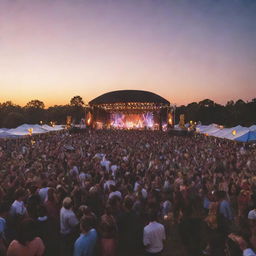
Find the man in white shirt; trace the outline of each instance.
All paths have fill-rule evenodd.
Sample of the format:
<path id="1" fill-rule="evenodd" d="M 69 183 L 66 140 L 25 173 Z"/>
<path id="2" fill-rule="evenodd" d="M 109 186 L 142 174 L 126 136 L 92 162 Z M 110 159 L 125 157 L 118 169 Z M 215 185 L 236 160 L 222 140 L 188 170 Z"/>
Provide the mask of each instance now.
<path id="1" fill-rule="evenodd" d="M 60 215 L 60 232 L 62 235 L 66 235 L 71 234 L 74 230 L 74 229 L 78 224 L 79 222 L 75 214 L 72 209 L 72 202 L 71 198 L 67 197 L 63 200 L 63 207 L 61 208 Z"/>
<path id="2" fill-rule="evenodd" d="M 61 208 L 60 215 L 60 231 L 62 243 L 61 244 L 61 255 L 65 256 L 70 255 L 72 255 L 73 243 L 74 237 L 74 233 L 75 229 L 79 222 L 75 214 L 72 209 L 72 201 L 70 197 L 66 197 L 63 201 L 63 207 Z"/>
<path id="3" fill-rule="evenodd" d="M 143 239 L 143 243 L 146 248 L 145 248 L 147 255 L 158 256 L 160 256 L 162 252 L 164 247 L 163 242 L 166 238 L 165 231 L 165 229 L 163 225 L 157 222 L 157 216 L 156 212 L 151 212 L 149 218 L 150 216 L 150 223 L 146 226 L 144 228 Z"/>
<path id="4" fill-rule="evenodd" d="M 26 216 L 27 214 L 27 210 L 24 204 L 24 202 L 26 194 L 25 190 L 22 187 L 15 192 L 15 197 L 16 199 L 11 206 L 10 211 L 10 215 L 13 217 Z"/>
<path id="5" fill-rule="evenodd" d="M 108 173 L 110 169 L 110 167 L 111 162 L 108 160 L 107 160 L 105 156 L 104 156 L 100 163 L 102 167 L 106 167 L 105 168 Z"/>

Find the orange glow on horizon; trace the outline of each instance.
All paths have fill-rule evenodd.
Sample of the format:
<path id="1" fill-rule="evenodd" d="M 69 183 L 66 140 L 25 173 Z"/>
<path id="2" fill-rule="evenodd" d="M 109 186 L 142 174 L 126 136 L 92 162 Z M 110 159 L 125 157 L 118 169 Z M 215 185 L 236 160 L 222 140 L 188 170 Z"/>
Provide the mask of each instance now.
<path id="1" fill-rule="evenodd" d="M 256 48 L 255 40 L 256 30 L 252 24 L 256 24 L 256 5 L 249 1 L 193 1 L 189 0 L 179 1 L 156 1 L 140 0 L 118 1 L 77 1 L 63 0 L 47 1 L 41 0 L 33 1 L 21 0 L 17 1 L 1 0 L 0 5 L 1 42 L 0 57 L 0 103 L 9 100 L 22 106 L 31 100 L 36 99 L 43 101 L 46 107 L 69 104 L 71 98 L 77 95 L 81 96 L 85 103 L 104 93 L 117 90 L 134 89 L 153 92 L 165 98 L 173 104 L 179 105 L 202 101 L 207 98 L 224 105 L 228 101 L 242 99 L 249 102 L 256 94 L 256 74 L 255 70 Z"/>

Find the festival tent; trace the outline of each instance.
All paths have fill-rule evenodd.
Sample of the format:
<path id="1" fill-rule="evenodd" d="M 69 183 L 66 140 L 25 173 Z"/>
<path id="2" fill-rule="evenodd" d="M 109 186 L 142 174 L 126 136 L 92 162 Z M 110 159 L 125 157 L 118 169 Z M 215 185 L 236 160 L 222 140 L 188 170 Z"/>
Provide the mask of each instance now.
<path id="1" fill-rule="evenodd" d="M 54 127 L 47 125 L 42 125 L 42 128 L 46 130 L 47 132 L 52 131 L 59 131 L 64 129 L 63 126 L 64 125 L 55 125 Z"/>
<path id="2" fill-rule="evenodd" d="M 9 133 L 13 135 L 23 136 L 28 135 L 32 133 L 33 134 L 37 134 L 49 132 L 40 125 L 36 124 L 24 124 L 22 125 L 21 125 L 16 128 L 8 130 L 8 134 Z M 31 129 L 30 131 L 28 130 Z"/>
<path id="3" fill-rule="evenodd" d="M 1 128 L 0 131 L 0 133 L 5 132 L 9 129 L 5 128 Z"/>
<path id="4" fill-rule="evenodd" d="M 240 137 L 245 135 L 249 133 L 249 131 L 250 131 L 248 127 L 237 126 L 229 129 L 231 130 L 226 134 L 224 138 L 228 139 L 235 140 Z"/>
<path id="5" fill-rule="evenodd" d="M 206 128 L 207 130 L 208 125 L 197 125 L 196 128 L 197 133 L 198 132 L 203 132 Z"/>
<path id="6" fill-rule="evenodd" d="M 15 135 L 9 133 L 5 131 L 1 132 L 0 133 L 0 138 L 15 138 L 19 136 Z"/>
<path id="7" fill-rule="evenodd" d="M 227 138 L 225 137 L 232 133 L 233 130 L 238 128 L 236 127 L 232 128 L 227 128 L 219 129 L 219 130 L 214 132 L 210 134 L 209 135 L 221 138 Z"/>
<path id="8" fill-rule="evenodd" d="M 253 125 L 249 127 L 243 127 L 239 125 L 234 127 L 228 128 L 220 128 L 221 126 L 214 124 L 210 124 L 212 125 L 198 125 L 196 128 L 197 132 L 217 137 L 222 138 L 244 142 L 256 141 L 256 125 Z"/>
<path id="9" fill-rule="evenodd" d="M 47 130 L 43 129 L 40 125 L 24 124 L 16 128 L 8 130 L 8 134 L 9 133 L 13 135 L 23 136 L 28 135 L 30 134 L 29 129 L 31 129 L 32 134 L 38 134 L 47 132 Z"/>
<path id="10" fill-rule="evenodd" d="M 204 126 L 203 129 L 201 125 L 201 130 L 199 127 L 199 132 L 206 134 L 211 135 L 219 131 L 220 131 L 220 130 L 219 126 L 215 124 L 210 124 L 212 125 Z"/>
<path id="11" fill-rule="evenodd" d="M 246 133 L 242 134 L 241 135 L 236 137 L 235 139 L 236 141 L 245 142 L 252 142 L 256 141 L 256 129 L 249 129 L 252 127 L 249 127 L 248 131 Z"/>
<path id="12" fill-rule="evenodd" d="M 236 141 L 245 142 L 251 142 L 256 141 L 256 131 L 249 131 L 249 132 L 235 139 Z"/>
<path id="13" fill-rule="evenodd" d="M 249 127 L 249 130 L 252 131 L 256 131 L 256 125 L 253 125 Z"/>
<path id="14" fill-rule="evenodd" d="M 54 131 L 59 131 L 64 129 L 64 126 L 60 125 L 55 125 L 54 127 L 46 125 L 30 124 L 24 124 L 12 129 L 2 128 L 0 130 L 0 138 L 6 138 L 15 137 L 24 136 L 32 134 L 40 134 L 49 132 Z M 30 131 L 28 130 L 31 129 Z"/>

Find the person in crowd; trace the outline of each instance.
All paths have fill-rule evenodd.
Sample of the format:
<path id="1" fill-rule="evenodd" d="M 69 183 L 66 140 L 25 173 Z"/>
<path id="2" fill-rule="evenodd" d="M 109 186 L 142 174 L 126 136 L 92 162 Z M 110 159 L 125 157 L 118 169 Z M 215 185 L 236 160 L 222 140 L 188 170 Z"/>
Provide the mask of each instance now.
<path id="1" fill-rule="evenodd" d="M 96 230 L 92 227 L 92 222 L 93 224 L 92 218 L 87 216 L 85 216 L 81 218 L 80 223 L 80 227 L 81 233 L 79 237 L 75 242 L 74 247 L 74 252 L 73 256 L 93 256 L 95 252 L 95 247 L 97 240 L 97 234 Z"/>
<path id="2" fill-rule="evenodd" d="M 143 238 L 143 243 L 145 247 L 146 254 L 149 256 L 161 256 L 164 248 L 164 241 L 166 238 L 165 229 L 163 225 L 157 222 L 157 214 L 155 211 L 151 211 L 149 215 L 149 221 L 150 221 L 148 225 L 144 227 Z"/>
<path id="3" fill-rule="evenodd" d="M 49 188 L 47 184 L 47 182 L 45 179 L 42 183 L 42 185 L 38 192 L 39 195 L 42 203 L 47 199 L 47 193 Z"/>
<path id="4" fill-rule="evenodd" d="M 44 255 L 45 247 L 41 238 L 36 236 L 36 226 L 34 220 L 30 219 L 24 219 L 19 226 L 17 239 L 13 240 L 10 244 L 7 251 L 7 256 L 42 256 Z"/>
<path id="5" fill-rule="evenodd" d="M 112 210 L 110 205 L 107 205 L 105 209 L 105 214 L 101 216 L 101 218 L 99 226 L 100 244 L 101 250 L 101 255 L 104 256 L 116 256 L 117 254 L 118 231 L 116 220 L 112 214 Z"/>
<path id="6" fill-rule="evenodd" d="M 39 195 L 38 196 L 37 187 L 38 186 L 32 185 L 28 188 L 29 194 L 26 202 L 27 206 L 28 214 L 31 218 L 36 219 L 37 217 L 37 209 L 41 202 L 41 199 Z"/>
<path id="7" fill-rule="evenodd" d="M 63 206 L 60 211 L 60 232 L 62 243 L 62 251 L 63 255 L 70 255 L 73 249 L 73 244 L 75 236 L 75 229 L 79 222 L 73 210 L 72 209 L 72 201 L 70 197 L 66 197 L 63 201 Z"/>
<path id="8" fill-rule="evenodd" d="M 6 229 L 6 219 L 8 215 L 9 209 L 9 205 L 6 203 L 0 203 L 0 255 L 5 255 L 6 253 L 7 246 L 7 242 L 5 233 Z"/>
<path id="9" fill-rule="evenodd" d="M 15 198 L 16 198 L 14 202 L 12 204 L 10 210 L 10 215 L 15 218 L 19 218 L 26 217 L 28 214 L 27 209 L 24 203 L 26 196 L 26 191 L 22 188 L 20 188 L 16 190 L 15 195 L 16 195 Z"/>
<path id="10" fill-rule="evenodd" d="M 134 203 L 131 198 L 128 197 L 124 199 L 123 205 L 123 209 L 118 217 L 117 221 L 118 225 L 119 237 L 119 246 L 120 254 L 125 255 L 133 255 L 139 252 L 140 251 L 142 242 L 143 224 L 140 218 L 133 209 L 133 203 Z"/>

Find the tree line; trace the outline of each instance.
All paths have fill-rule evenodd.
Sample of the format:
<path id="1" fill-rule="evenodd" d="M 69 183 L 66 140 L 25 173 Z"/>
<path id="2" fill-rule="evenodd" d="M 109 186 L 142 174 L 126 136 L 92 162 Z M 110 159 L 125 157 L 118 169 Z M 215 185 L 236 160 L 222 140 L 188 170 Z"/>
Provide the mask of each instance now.
<path id="1" fill-rule="evenodd" d="M 82 97 L 78 96 L 74 96 L 70 101 L 70 103 L 65 105 L 56 105 L 46 108 L 44 102 L 36 99 L 30 101 L 23 107 L 15 104 L 10 101 L 0 103 L 0 127 L 13 128 L 25 123 L 32 124 L 37 124 L 54 122 L 58 124 L 66 124 L 67 116 L 72 116 L 72 120 L 77 123 L 80 122 L 81 118 L 85 118 L 85 105 Z"/>
<path id="2" fill-rule="evenodd" d="M 69 104 L 63 105 L 56 105 L 46 108 L 44 103 L 39 100 L 32 100 L 23 107 L 15 104 L 10 101 L 0 103 L 0 127 L 13 128 L 25 123 L 33 124 L 48 123 L 52 121 L 56 122 L 58 124 L 65 124 L 67 116 L 72 116 L 72 120 L 78 124 L 82 118 L 85 118 L 85 105 L 81 96 L 75 96 L 70 100 Z M 246 102 L 240 99 L 235 102 L 233 101 L 228 101 L 226 105 L 219 104 L 209 99 L 206 99 L 199 102 L 193 102 L 185 106 L 185 105 L 180 106 L 175 109 L 175 123 L 178 123 L 180 114 L 184 114 L 186 122 L 192 121 L 199 122 L 199 121 L 203 124 L 208 124 L 215 123 L 224 125 L 228 127 L 239 125 L 248 126 L 256 123 L 256 97 L 249 102 Z"/>
<path id="3" fill-rule="evenodd" d="M 186 106 L 182 105 L 176 109 L 176 117 L 175 119 L 177 124 L 180 113 L 185 115 L 186 122 L 192 121 L 199 122 L 199 120 L 202 124 L 207 125 L 213 123 L 219 124 L 223 125 L 227 127 L 232 127 L 238 125 L 246 126 L 250 126 L 256 123 L 256 97 L 250 101 L 246 102 L 240 99 L 235 102 L 233 100 L 229 101 L 224 105 L 219 104 L 209 99 L 206 99 L 199 102 L 192 102 Z"/>

